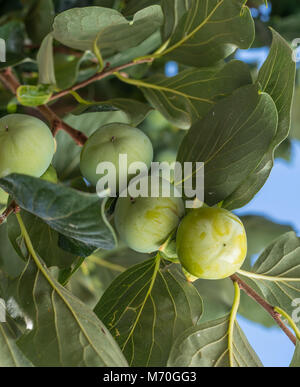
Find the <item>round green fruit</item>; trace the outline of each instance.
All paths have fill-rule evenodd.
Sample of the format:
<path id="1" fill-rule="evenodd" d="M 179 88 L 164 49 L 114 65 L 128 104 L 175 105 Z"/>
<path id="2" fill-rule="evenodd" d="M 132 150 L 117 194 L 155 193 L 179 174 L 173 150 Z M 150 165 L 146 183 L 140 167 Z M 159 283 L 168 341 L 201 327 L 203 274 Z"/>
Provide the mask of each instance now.
<path id="1" fill-rule="evenodd" d="M 135 198 L 125 197 L 120 197 L 117 202 L 115 212 L 115 225 L 119 234 L 121 239 L 132 249 L 138 252 L 145 253 L 150 253 L 159 250 L 160 246 L 165 242 L 169 235 L 178 225 L 185 212 L 184 208 L 184 204 L 181 198 L 175 197 L 139 197 Z M 168 181 L 164 184 L 170 184 Z"/>
<path id="2" fill-rule="evenodd" d="M 46 124 L 37 118 L 28 115 L 20 114 L 10 114 L 0 119 L 0 177 L 13 173 L 19 173 L 39 177 L 46 171 L 50 164 L 53 157 L 55 146 L 54 140 L 51 132 Z"/>
<path id="3" fill-rule="evenodd" d="M 247 241 L 245 229 L 240 219 L 229 211 L 219 208 L 202 208 L 191 210 L 182 221 L 178 229 L 176 240 L 177 252 L 180 262 L 185 270 L 194 277 L 205 279 L 222 279 L 230 276 L 240 269 L 245 259 L 247 252 Z"/>
<path id="4" fill-rule="evenodd" d="M 52 183 L 57 184 L 58 180 L 57 173 L 55 169 L 52 165 L 50 165 L 46 172 L 41 176 L 41 179 L 45 180 Z"/>
<path id="5" fill-rule="evenodd" d="M 83 175 L 90 183 L 96 186 L 98 181 L 102 176 L 96 173 L 98 164 L 104 162 L 110 162 L 115 166 L 117 175 L 117 182 L 120 171 L 119 168 L 119 154 L 127 154 L 128 167 L 132 162 L 143 162 L 149 168 L 153 159 L 153 147 L 148 137 L 141 131 L 128 125 L 119 123 L 114 123 L 103 126 L 89 138 L 83 148 L 81 153 L 80 168 Z"/>
<path id="6" fill-rule="evenodd" d="M 8 200 L 9 195 L 2 189 L 0 187 L 0 208 L 2 205 L 6 205 Z"/>
<path id="7" fill-rule="evenodd" d="M 0 188 L 0 214 L 4 211 L 7 205 L 8 198 L 9 196 L 4 190 Z"/>
<path id="8" fill-rule="evenodd" d="M 0 216 L 5 209 L 6 208 L 9 195 L 3 190 L 0 187 Z"/>

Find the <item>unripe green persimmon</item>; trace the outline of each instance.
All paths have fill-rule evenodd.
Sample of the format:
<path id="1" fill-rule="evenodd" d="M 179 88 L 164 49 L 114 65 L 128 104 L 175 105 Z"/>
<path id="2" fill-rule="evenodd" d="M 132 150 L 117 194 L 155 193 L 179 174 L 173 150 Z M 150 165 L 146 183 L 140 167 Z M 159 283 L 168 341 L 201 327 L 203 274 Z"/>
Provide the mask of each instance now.
<path id="1" fill-rule="evenodd" d="M 240 269 L 245 259 L 247 252 L 247 241 L 245 229 L 240 219 L 229 211 L 221 208 L 211 208 L 192 209 L 182 221 L 178 229 L 176 240 L 178 258 L 184 269 L 194 277 L 205 279 L 222 279 L 230 276 Z"/>
<path id="2" fill-rule="evenodd" d="M 7 203 L 9 195 L 2 189 L 0 187 L 0 214 L 5 210 Z"/>
<path id="3" fill-rule="evenodd" d="M 20 114 L 10 114 L 0 119 L 0 177 L 13 173 L 17 173 L 29 175 L 36 177 L 40 177 L 46 171 L 50 164 L 54 155 L 55 145 L 54 139 L 50 130 L 46 124 L 37 118 L 28 115 Z"/>
<path id="4" fill-rule="evenodd" d="M 2 206 L 7 204 L 7 201 L 9 196 L 4 190 L 0 188 L 0 207 L 2 207 Z"/>
<path id="5" fill-rule="evenodd" d="M 158 250 L 168 237 L 171 232 L 177 227 L 185 211 L 183 200 L 179 197 L 139 197 L 135 198 L 125 197 L 120 197 L 117 202 L 115 212 L 115 225 L 119 234 L 121 239 L 132 249 L 138 252 L 145 253 L 150 253 Z"/>
<path id="6" fill-rule="evenodd" d="M 144 162 L 149 168 L 153 159 L 153 147 L 148 137 L 140 130 L 125 124 L 117 123 L 112 123 L 104 126 L 97 130 L 87 141 L 83 148 L 81 153 L 80 168 L 83 175 L 90 183 L 96 186 L 98 181 L 102 176 L 96 173 L 98 164 L 104 162 L 110 162 L 115 166 L 117 175 L 117 181 L 118 183 L 119 169 L 119 154 L 127 154 L 128 167 L 132 162 Z"/>
<path id="7" fill-rule="evenodd" d="M 45 180 L 52 183 L 57 184 L 58 180 L 57 173 L 55 169 L 52 165 L 50 165 L 46 172 L 41 176 L 41 179 Z"/>

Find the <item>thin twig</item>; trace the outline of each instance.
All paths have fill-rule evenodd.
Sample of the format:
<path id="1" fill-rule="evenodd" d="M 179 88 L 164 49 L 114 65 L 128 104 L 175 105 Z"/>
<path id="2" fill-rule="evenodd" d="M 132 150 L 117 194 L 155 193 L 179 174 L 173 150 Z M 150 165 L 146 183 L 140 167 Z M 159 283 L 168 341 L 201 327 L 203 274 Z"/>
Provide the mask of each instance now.
<path id="1" fill-rule="evenodd" d="M 78 145 L 83 146 L 87 140 L 87 138 L 85 134 L 73 128 L 62 120 L 57 115 L 48 105 L 43 105 L 36 107 L 40 112 L 49 122 L 51 126 L 54 137 L 59 130 L 63 130 L 69 134 L 74 140 Z M 75 91 L 84 87 L 92 83 L 103 79 L 114 74 L 114 73 L 133 66 L 144 63 L 151 63 L 154 59 L 143 59 L 139 61 L 133 61 L 129 63 L 110 69 L 108 67 L 109 63 L 101 73 L 96 74 L 90 78 L 72 87 L 55 94 L 50 98 L 50 101 L 58 99 L 64 96 L 69 94 L 71 91 Z M 15 95 L 20 84 L 12 72 L 11 68 L 7 68 L 6 70 L 0 73 L 0 79 L 6 88 L 8 88 Z"/>
<path id="2" fill-rule="evenodd" d="M 107 66 L 101 73 L 98 73 L 88 79 L 73 86 L 72 87 L 57 93 L 53 95 L 50 99 L 50 101 L 55 100 L 64 96 L 70 93 L 70 91 L 75 91 L 84 87 L 96 81 L 102 80 L 103 79 L 114 74 L 115 73 L 125 69 L 139 64 L 148 63 L 152 63 L 153 59 L 143 59 L 139 61 L 133 61 L 129 63 L 110 69 L 109 70 Z"/>
<path id="3" fill-rule="evenodd" d="M 288 337 L 295 346 L 297 341 L 296 338 L 288 328 L 283 322 L 279 313 L 274 310 L 276 309 L 265 300 L 248 285 L 236 275 L 232 275 L 231 277 L 232 281 L 237 282 L 241 290 L 242 290 L 264 308 L 271 316 L 283 331 Z"/>
<path id="4" fill-rule="evenodd" d="M 7 219 L 10 214 L 14 213 L 18 213 L 20 210 L 20 208 L 15 201 L 12 201 L 11 203 L 6 209 L 0 216 L 0 225 Z"/>
<path id="5" fill-rule="evenodd" d="M 82 146 L 86 143 L 87 138 L 85 134 L 73 128 L 62 120 L 51 108 L 46 105 L 42 105 L 37 107 L 37 109 L 45 118 L 50 124 L 52 131 L 53 135 L 55 136 L 58 130 L 63 130 L 69 134 L 74 140 L 78 145 Z M 4 86 L 14 94 L 16 94 L 18 88 L 20 84 L 10 68 L 5 69 L 7 70 L 0 72 L 0 79 Z"/>
<path id="6" fill-rule="evenodd" d="M 20 85 L 18 81 L 12 72 L 12 69 L 9 67 L 4 70 L 5 71 L 0 72 L 0 79 L 4 86 L 10 91 L 15 95 L 18 88 Z"/>
<path id="7" fill-rule="evenodd" d="M 69 134 L 78 145 L 83 146 L 87 140 L 87 136 L 83 133 L 73 128 L 58 117 L 56 113 L 50 108 L 46 105 L 42 105 L 37 107 L 37 108 L 44 117 L 48 120 L 51 125 L 53 136 L 55 136 L 59 130 L 63 130 Z"/>

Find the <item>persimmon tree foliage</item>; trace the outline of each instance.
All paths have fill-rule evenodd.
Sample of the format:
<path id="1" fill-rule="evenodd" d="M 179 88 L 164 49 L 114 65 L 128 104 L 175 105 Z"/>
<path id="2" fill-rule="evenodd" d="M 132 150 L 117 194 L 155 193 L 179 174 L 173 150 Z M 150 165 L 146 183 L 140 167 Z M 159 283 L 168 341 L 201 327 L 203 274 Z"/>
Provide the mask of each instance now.
<path id="1" fill-rule="evenodd" d="M 237 217 L 231 212 L 246 205 L 264 185 L 270 174 L 275 157 L 283 150 L 289 135 L 296 68 L 289 44 L 273 28 L 269 55 L 259 72 L 234 58 L 235 49 L 249 49 L 255 40 L 255 26 L 246 0 L 132 0 L 56 1 L 48 0 L 0 2 L 0 36 L 6 42 L 6 61 L 0 63 L 0 204 L 0 296 L 4 310 L 0 324 L 0 366 L 210 366 L 241 367 L 262 365 L 237 322 L 237 313 L 266 326 L 278 325 L 295 345 L 295 354 L 291 366 L 300 366 L 300 327 L 292 316 L 300 296 L 300 241 L 291 227 L 278 225 L 258 216 Z M 96 193 L 97 174 L 95 168 L 100 161 L 113 161 L 116 154 L 125 150 L 132 161 L 144 161 L 148 166 L 153 160 L 176 159 L 180 162 L 203 162 L 205 171 L 205 203 L 202 209 L 185 209 L 182 198 L 100 198 Z M 170 61 L 177 62 L 179 73 L 171 77 L 165 75 L 165 65 Z M 253 266 L 250 257 L 261 254 Z"/>

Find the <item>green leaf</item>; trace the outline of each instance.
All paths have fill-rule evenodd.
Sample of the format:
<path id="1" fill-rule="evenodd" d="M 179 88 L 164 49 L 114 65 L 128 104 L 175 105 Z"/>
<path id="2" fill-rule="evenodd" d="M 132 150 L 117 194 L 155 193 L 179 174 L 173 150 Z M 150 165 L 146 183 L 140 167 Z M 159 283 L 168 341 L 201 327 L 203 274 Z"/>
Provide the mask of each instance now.
<path id="1" fill-rule="evenodd" d="M 258 77 L 258 81 L 261 85 L 263 90 L 264 91 L 271 95 L 278 109 L 279 121 L 278 129 L 274 141 L 276 147 L 284 141 L 287 137 L 289 132 L 291 120 L 291 108 L 294 91 L 296 65 L 292 58 L 292 51 L 288 43 L 274 30 L 272 30 L 273 40 L 269 56 L 260 71 Z M 284 94 L 282 88 L 282 87 L 284 87 Z"/>
<path id="2" fill-rule="evenodd" d="M 63 44 L 74 49 L 94 51 L 94 43 L 101 52 L 102 57 L 107 57 L 112 55 L 117 52 L 124 51 L 138 45 L 160 28 L 163 21 L 163 15 L 160 6 L 155 5 L 144 9 L 135 14 L 131 23 L 116 10 L 100 7 L 73 8 L 58 15 L 54 20 L 53 29 L 54 38 Z"/>
<path id="3" fill-rule="evenodd" d="M 16 344 L 15 340 L 16 338 L 14 333 L 8 324 L 4 322 L 0 322 L 0 367 L 31 367 L 33 366 L 20 350 Z"/>
<path id="4" fill-rule="evenodd" d="M 196 287 L 203 300 L 203 307 L 204 311 L 201 319 L 201 323 L 202 323 L 218 319 L 230 313 L 233 303 L 234 293 L 231 279 L 227 278 L 227 279 L 215 281 L 199 279 L 192 284 Z"/>
<path id="5" fill-rule="evenodd" d="M 161 75 L 157 75 L 144 81 L 143 84 L 149 84 L 149 87 L 141 87 L 145 96 L 155 109 L 159 110 L 162 115 L 175 126 L 184 129 L 189 129 L 192 123 L 204 117 L 208 111 L 214 107 L 216 102 L 222 98 L 230 94 L 236 89 L 253 82 L 247 65 L 238 61 L 232 61 L 223 67 L 200 69 L 189 69 L 182 71 L 179 75 L 169 78 Z"/>
<path id="6" fill-rule="evenodd" d="M 279 158 L 288 162 L 291 162 L 292 156 L 292 143 L 290 139 L 288 138 L 284 140 L 275 151 L 274 156 L 277 160 Z"/>
<path id="7" fill-rule="evenodd" d="M 88 245 L 71 238 L 69 238 L 59 233 L 58 238 L 58 246 L 66 252 L 71 253 L 69 254 L 75 255 L 81 257 L 87 257 L 91 255 L 95 250 L 95 247 L 91 246 Z M 65 253 L 65 255 L 70 255 L 66 253 Z"/>
<path id="8" fill-rule="evenodd" d="M 35 366 L 67 366 L 71 367 L 86 366 L 126 366 L 126 362 L 119 349 L 108 331 L 101 322 L 89 308 L 56 281 L 39 257 L 35 256 L 29 259 L 25 270 L 20 277 L 18 286 L 19 292 L 18 300 L 26 313 L 33 323 L 33 328 L 19 339 L 17 343 L 20 348 Z"/>
<path id="9" fill-rule="evenodd" d="M 18 87 L 16 95 L 19 103 L 24 106 L 34 107 L 42 105 L 47 103 L 51 97 L 52 95 L 52 91 L 48 86 L 42 85 L 35 86 L 27 85 L 22 85 Z"/>
<path id="10" fill-rule="evenodd" d="M 52 0 L 35 0 L 32 6 L 26 16 L 25 21 L 26 28 L 29 38 L 36 44 L 40 44 L 44 38 L 51 30 L 55 14 L 55 11 Z"/>
<path id="11" fill-rule="evenodd" d="M 37 57 L 37 61 L 39 72 L 39 83 L 49 85 L 56 85 L 56 80 L 54 68 L 53 47 L 53 34 L 49 33 L 43 40 L 38 52 Z"/>
<path id="12" fill-rule="evenodd" d="M 263 186 L 268 178 L 273 167 L 274 161 L 274 152 L 278 147 L 288 136 L 290 128 L 292 102 L 294 90 L 296 64 L 294 62 L 292 58 L 292 50 L 287 43 L 276 31 L 272 30 L 273 36 L 273 41 L 269 55 L 259 73 L 258 81 L 263 91 L 271 95 L 276 105 L 278 112 L 278 129 L 269 148 L 264 157 L 256 168 L 249 174 L 245 180 L 225 201 L 223 206 L 228 209 L 233 209 L 241 207 L 247 204 Z"/>
<path id="13" fill-rule="evenodd" d="M 193 286 L 186 281 L 175 265 L 159 267 L 159 258 L 154 258 L 131 268 L 117 278 L 106 291 L 95 308 L 95 313 L 106 325 L 119 344 L 124 354 L 131 366 L 165 366 L 168 358 L 172 343 L 179 333 L 198 322 L 202 312 L 202 304 L 201 297 Z"/>
<path id="14" fill-rule="evenodd" d="M 296 86 L 294 97 L 292 112 L 292 123 L 291 127 L 290 136 L 293 140 L 294 139 L 300 140 L 300 87 Z"/>
<path id="15" fill-rule="evenodd" d="M 181 144 L 177 158 L 181 163 L 188 162 L 203 162 L 205 175 L 205 202 L 209 205 L 214 205 L 225 199 L 238 187 L 260 162 L 269 148 L 277 128 L 277 114 L 276 107 L 272 99 L 268 94 L 259 92 L 256 85 L 242 87 L 230 96 L 222 100 L 206 115 L 204 119 L 195 123 L 189 131 Z M 194 166 L 193 175 L 197 172 Z"/>
<path id="16" fill-rule="evenodd" d="M 149 105 L 132 99 L 122 98 L 115 98 L 115 99 L 92 103 L 88 105 L 81 105 L 71 113 L 75 115 L 85 113 L 90 113 L 108 111 L 121 110 L 125 113 L 128 118 L 128 123 L 135 127 L 141 123 L 152 109 Z"/>
<path id="17" fill-rule="evenodd" d="M 58 53 L 54 55 L 54 61 L 55 75 L 58 88 L 62 90 L 69 88 L 75 84 L 79 76 L 80 68 L 83 62 L 87 61 L 92 58 L 94 58 L 93 54 L 89 52 L 85 52 L 84 54 L 78 57 L 71 55 L 66 55 Z M 96 73 L 96 68 L 94 70 Z M 90 74 L 91 76 L 94 74 Z"/>
<path id="18" fill-rule="evenodd" d="M 265 249 L 250 271 L 259 277 L 257 278 L 250 278 L 244 276 L 241 271 L 239 275 L 246 282 L 258 293 L 272 305 L 280 307 L 292 316 L 297 305 L 294 305 L 293 301 L 300 298 L 300 268 L 299 261 L 300 243 L 299 239 L 294 232 L 290 232 L 283 235 Z"/>
<path id="19" fill-rule="evenodd" d="M 144 56 L 156 50 L 160 46 L 162 42 L 161 35 L 160 31 L 158 30 L 138 45 L 136 47 L 130 48 L 125 51 L 120 52 L 112 56 L 107 58 L 107 62 L 110 63 L 110 67 L 116 67 L 130 62 L 135 58 Z M 141 64 L 132 68 L 132 71 L 137 68 L 143 66 L 148 68 L 149 64 Z M 126 71 L 130 72 L 130 68 Z"/>
<path id="20" fill-rule="evenodd" d="M 247 235 L 248 252 L 247 257 L 242 267 L 243 270 L 251 270 L 252 265 L 251 260 L 254 254 L 260 254 L 265 248 L 279 237 L 285 233 L 292 231 L 292 227 L 288 225 L 283 225 L 275 223 L 261 216 L 242 216 L 241 219 L 245 227 Z M 263 308 L 243 292 L 241 292 L 241 300 L 239 310 L 239 314 L 240 314 L 250 320 L 261 324 L 267 327 L 270 327 L 274 325 L 274 320 Z"/>
<path id="21" fill-rule="evenodd" d="M 75 259 L 76 257 L 59 248 L 58 244 L 59 238 L 59 234 L 46 223 L 39 218 L 25 211 L 22 211 L 22 218 L 30 236 L 33 246 L 38 254 L 44 257 L 45 262 L 48 267 L 55 266 L 62 268 L 70 267 Z M 15 216 L 12 216 L 7 219 L 9 237 L 15 249 L 20 257 L 27 260 L 28 256 L 28 253 L 24 239 L 21 234 L 21 231 L 17 220 Z"/>
<path id="22" fill-rule="evenodd" d="M 297 368 L 299 368 L 300 366 L 300 341 L 298 340 L 297 339 L 297 343 L 294 355 L 292 361 L 290 365 L 290 367 Z"/>
<path id="23" fill-rule="evenodd" d="M 272 24 L 274 28 L 278 31 L 280 31 L 280 33 L 285 39 L 289 41 L 293 41 L 297 36 L 298 38 L 299 30 L 299 19 L 300 15 L 299 8 L 299 4 L 297 1 L 298 10 L 294 9 L 292 13 L 290 15 L 283 17 L 276 17 L 272 18 Z M 289 4 L 287 3 L 285 2 L 285 4 Z"/>
<path id="24" fill-rule="evenodd" d="M 161 0 L 161 4 L 165 18 L 165 21 L 163 29 L 163 35 L 165 41 L 174 33 L 177 26 L 181 18 L 188 10 L 190 6 L 190 0 Z"/>
<path id="25" fill-rule="evenodd" d="M 255 32 L 253 20 L 249 9 L 244 4 L 245 0 L 190 0 L 189 3 L 188 11 L 180 20 L 170 40 L 168 47 L 163 54 L 169 58 L 183 64 L 196 67 L 209 66 L 213 65 L 232 54 L 237 48 L 246 49 L 250 47 L 254 39 Z"/>
<path id="26" fill-rule="evenodd" d="M 8 237 L 7 224 L 2 224 L 0 227 L 0 247 L 1 245 L 0 254 L 0 273 L 2 269 L 9 277 L 14 278 L 20 275 L 24 268 L 24 263 L 17 254 L 14 249 Z"/>
<path id="27" fill-rule="evenodd" d="M 60 184 L 55 184 L 36 178 L 24 175 L 14 174 L 0 179 L 0 186 L 13 196 L 20 207 L 39 217 L 52 228 L 62 234 L 92 246 L 107 249 L 113 248 L 115 243 L 113 234 L 107 225 L 107 221 L 103 219 L 101 211 L 101 201 L 97 195 L 80 192 Z"/>
<path id="28" fill-rule="evenodd" d="M 150 257 L 146 254 L 141 254 L 133 251 L 125 246 L 121 245 L 115 249 L 107 251 L 99 250 L 89 257 L 84 260 L 84 264 L 80 268 L 84 270 L 78 270 L 71 278 L 67 285 L 68 289 L 76 296 L 93 309 L 104 292 L 112 282 L 120 273 L 125 272 L 127 268 L 148 259 Z"/>
<path id="29" fill-rule="evenodd" d="M 179 336 L 173 345 L 168 363 L 169 367 L 229 367 L 228 331 L 229 329 L 229 315 L 225 317 L 188 329 Z M 233 351 L 234 367 L 262 367 L 261 363 L 254 351 L 248 342 L 244 334 L 236 321 L 235 322 L 233 336 Z"/>

